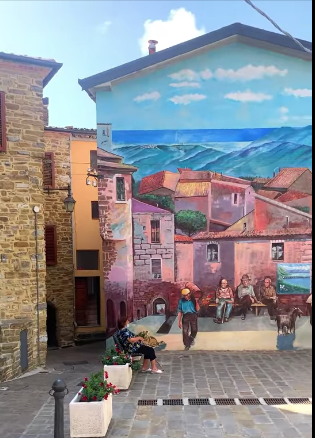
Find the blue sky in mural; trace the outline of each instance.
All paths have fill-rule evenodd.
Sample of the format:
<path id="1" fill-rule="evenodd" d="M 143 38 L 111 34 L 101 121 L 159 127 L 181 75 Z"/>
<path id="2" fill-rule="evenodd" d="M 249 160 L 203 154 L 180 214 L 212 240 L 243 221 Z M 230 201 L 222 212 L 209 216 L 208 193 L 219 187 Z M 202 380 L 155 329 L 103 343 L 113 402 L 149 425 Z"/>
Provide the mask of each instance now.
<path id="1" fill-rule="evenodd" d="M 233 129 L 247 128 L 272 128 L 286 126 L 304 126 L 312 123 L 312 78 L 310 65 L 304 61 L 239 44 L 231 45 L 194 57 L 114 87 L 113 92 L 99 93 L 97 100 L 98 122 L 112 122 L 113 130 L 136 129 L 198 129 L 209 128 L 224 129 L 228 126 Z"/>
<path id="2" fill-rule="evenodd" d="M 138 58 L 147 54 L 147 42 L 149 38 L 159 39 L 158 51 L 163 49 L 235 22 L 242 23 L 273 31 L 273 26 L 264 18 L 251 9 L 245 2 L 238 0 L 222 1 L 132 1 L 76 1 L 72 0 L 56 1 L 9 1 L 1 0 L 0 5 L 0 15 L 2 19 L 0 29 L 0 50 L 5 52 L 53 58 L 65 65 L 45 90 L 45 94 L 50 97 L 50 121 L 52 125 L 59 126 L 95 127 L 95 105 L 80 88 L 77 83 L 77 79 L 89 76 Z M 312 40 L 312 1 L 275 0 L 257 3 L 287 30 L 297 37 L 308 40 Z M 292 116 L 301 115 L 294 112 Z"/>

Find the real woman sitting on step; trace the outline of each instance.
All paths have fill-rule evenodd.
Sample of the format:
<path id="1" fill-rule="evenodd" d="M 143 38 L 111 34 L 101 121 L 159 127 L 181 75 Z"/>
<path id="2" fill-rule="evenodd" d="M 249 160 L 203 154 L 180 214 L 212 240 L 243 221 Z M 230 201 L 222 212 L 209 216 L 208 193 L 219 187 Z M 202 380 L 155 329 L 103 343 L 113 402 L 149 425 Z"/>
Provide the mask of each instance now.
<path id="1" fill-rule="evenodd" d="M 149 372 L 153 374 L 161 374 L 164 372 L 157 368 L 155 350 L 151 347 L 144 345 L 144 338 L 138 337 L 128 329 L 129 321 L 127 317 L 123 317 L 118 322 L 118 326 L 119 330 L 118 335 L 120 341 L 126 353 L 134 355 L 138 354 L 144 356 L 144 361 L 143 365 L 142 372 L 147 373 Z M 151 369 L 150 366 L 150 361 L 151 363 Z"/>
<path id="2" fill-rule="evenodd" d="M 228 322 L 230 320 L 230 316 L 233 309 L 234 299 L 234 294 L 226 279 L 222 278 L 220 282 L 218 288 L 216 292 L 216 298 L 217 308 L 216 317 L 213 322 L 220 324 L 224 321 L 224 322 Z M 225 306 L 225 315 L 222 314 Z"/>

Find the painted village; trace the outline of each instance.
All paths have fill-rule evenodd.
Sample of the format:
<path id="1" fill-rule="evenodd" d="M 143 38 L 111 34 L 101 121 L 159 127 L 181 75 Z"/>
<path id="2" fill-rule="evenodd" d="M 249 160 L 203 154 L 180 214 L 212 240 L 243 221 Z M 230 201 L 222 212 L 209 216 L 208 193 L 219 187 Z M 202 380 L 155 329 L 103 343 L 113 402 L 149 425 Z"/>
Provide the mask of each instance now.
<path id="1" fill-rule="evenodd" d="M 128 317 L 133 332 L 148 334 L 160 349 L 168 351 L 245 351 L 267 351 L 309 349 L 312 345 L 311 315 L 312 267 L 312 56 L 278 34 L 239 24 L 233 24 L 182 44 L 157 52 L 155 40 L 149 41 L 149 54 L 137 60 L 78 81 L 83 92 L 96 106 L 96 129 L 50 126 L 49 109 L 54 96 L 46 97 L 45 88 L 63 66 L 60 62 L 0 52 L 0 381 L 5 381 L 46 362 L 47 350 L 68 347 L 91 341 L 106 340 L 107 345 L 113 345 L 119 318 Z M 193 339 L 187 346 L 180 319 L 188 296 L 193 298 Z M 292 322 L 286 337 L 282 335 L 276 315 L 282 315 Z"/>

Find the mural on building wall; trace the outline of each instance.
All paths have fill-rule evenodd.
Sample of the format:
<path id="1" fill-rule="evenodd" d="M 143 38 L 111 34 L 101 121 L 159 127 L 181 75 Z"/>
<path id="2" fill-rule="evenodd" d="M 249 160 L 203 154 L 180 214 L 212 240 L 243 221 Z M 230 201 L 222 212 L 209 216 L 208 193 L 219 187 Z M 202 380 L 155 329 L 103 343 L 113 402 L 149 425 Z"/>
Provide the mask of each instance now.
<path id="1" fill-rule="evenodd" d="M 308 321 L 306 300 L 311 291 L 310 286 L 312 250 L 312 180 L 311 71 L 304 61 L 241 46 L 237 53 L 228 47 L 206 54 L 154 72 L 149 75 L 120 84 L 109 93 L 99 91 L 97 102 L 99 130 L 103 122 L 110 120 L 113 126 L 111 146 L 108 150 L 99 140 L 99 148 L 104 149 L 100 171 L 107 166 L 106 177 L 99 189 L 100 198 L 107 201 L 106 219 L 114 237 L 120 229 L 120 236 L 132 234 L 132 253 L 123 258 L 112 257 L 104 250 L 107 262 L 105 275 L 111 302 L 126 295 L 129 315 L 136 333 L 147 331 L 170 350 L 209 349 L 215 350 L 297 348 L 311 345 L 311 329 Z M 296 335 L 289 341 L 281 341 L 276 322 L 277 316 L 290 314 L 295 308 L 299 308 Z M 126 178 L 125 202 L 118 198 L 117 178 Z M 118 265 L 124 274 L 114 276 Z M 119 159 L 118 174 L 113 163 Z M 119 293 L 115 293 L 115 286 L 120 282 Z M 121 277 L 128 278 L 123 285 Z"/>

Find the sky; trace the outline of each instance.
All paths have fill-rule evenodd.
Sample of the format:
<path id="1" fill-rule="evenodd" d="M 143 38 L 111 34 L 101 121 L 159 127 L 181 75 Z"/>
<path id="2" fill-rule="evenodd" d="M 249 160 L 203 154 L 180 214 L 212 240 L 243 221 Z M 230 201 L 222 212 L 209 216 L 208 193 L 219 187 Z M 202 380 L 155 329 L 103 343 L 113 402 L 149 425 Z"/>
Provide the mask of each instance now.
<path id="1" fill-rule="evenodd" d="M 147 54 L 147 41 L 152 38 L 159 41 L 158 51 L 227 25 L 237 22 L 273 31 L 273 26 L 241 0 L 197 1 L 116 1 L 6 1 L 0 0 L 0 51 L 24 55 L 54 59 L 59 62 L 63 63 L 63 67 L 44 90 L 44 96 L 49 97 L 50 126 L 71 126 L 85 128 L 96 128 L 96 106 L 78 84 L 78 80 L 106 70 L 138 58 Z M 296 37 L 307 40 L 312 40 L 312 1 L 265 1 L 255 1 L 260 7 L 284 28 Z"/>

